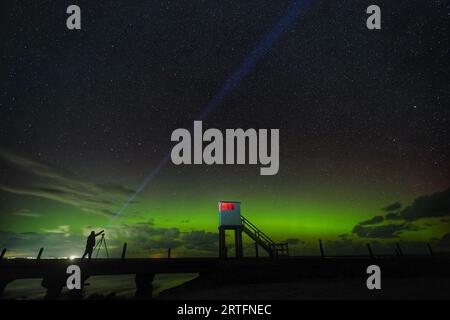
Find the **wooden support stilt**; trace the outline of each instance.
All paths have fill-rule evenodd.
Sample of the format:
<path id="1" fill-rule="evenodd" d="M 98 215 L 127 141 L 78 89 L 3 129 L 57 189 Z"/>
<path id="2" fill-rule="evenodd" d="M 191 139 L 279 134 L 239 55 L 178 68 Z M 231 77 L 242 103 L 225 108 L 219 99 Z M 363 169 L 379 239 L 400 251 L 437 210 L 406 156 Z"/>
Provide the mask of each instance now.
<path id="1" fill-rule="evenodd" d="M 41 283 L 42 286 L 47 289 L 44 299 L 49 300 L 54 300 L 59 299 L 61 293 L 63 288 L 66 284 L 66 274 L 64 273 L 59 273 L 53 274 L 54 273 L 46 275 L 45 275 Z"/>
<path id="2" fill-rule="evenodd" d="M 4 293 L 4 291 L 7 285 L 15 279 L 4 275 L 0 275 L 0 297 L 2 297 Z"/>
<path id="3" fill-rule="evenodd" d="M 0 255 L 0 259 L 1 261 L 4 257 L 6 252 L 6 248 L 4 248 L 1 253 Z"/>
<path id="4" fill-rule="evenodd" d="M 221 227 L 219 227 L 219 257 L 225 259 L 227 256 L 226 248 L 225 233 L 225 228 Z"/>
<path id="5" fill-rule="evenodd" d="M 0 281 L 0 297 L 1 297 L 3 296 L 4 290 L 7 284 L 7 282 Z"/>
<path id="6" fill-rule="evenodd" d="M 136 298 L 151 298 L 152 296 L 153 284 L 152 284 L 155 275 L 152 273 L 148 274 L 136 274 L 135 277 L 136 290 L 135 295 Z"/>
<path id="7" fill-rule="evenodd" d="M 239 227 L 235 229 L 235 250 L 236 258 L 242 258 L 243 256 L 243 251 L 242 232 L 242 228 L 239 228 Z"/>

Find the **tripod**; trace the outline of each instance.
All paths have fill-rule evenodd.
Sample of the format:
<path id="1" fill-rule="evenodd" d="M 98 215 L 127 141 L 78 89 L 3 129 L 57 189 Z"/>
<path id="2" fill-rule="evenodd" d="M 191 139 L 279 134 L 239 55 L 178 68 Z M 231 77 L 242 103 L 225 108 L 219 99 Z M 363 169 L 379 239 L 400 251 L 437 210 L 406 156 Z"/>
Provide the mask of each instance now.
<path id="1" fill-rule="evenodd" d="M 96 245 L 94 248 L 94 251 L 97 250 L 96 257 L 97 258 L 99 253 L 102 246 L 103 245 L 105 249 L 107 257 L 108 258 L 109 258 L 109 254 L 107 246 L 105 236 L 104 238 L 104 233 L 103 233 L 100 240 Z"/>

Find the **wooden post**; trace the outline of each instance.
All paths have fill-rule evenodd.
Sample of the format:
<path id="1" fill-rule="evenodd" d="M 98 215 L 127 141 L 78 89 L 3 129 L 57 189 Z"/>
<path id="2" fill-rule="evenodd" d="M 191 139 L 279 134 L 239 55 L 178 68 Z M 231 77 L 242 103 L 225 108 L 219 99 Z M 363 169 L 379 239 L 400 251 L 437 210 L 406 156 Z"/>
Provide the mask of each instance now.
<path id="1" fill-rule="evenodd" d="M 433 259 L 435 257 L 434 253 L 430 244 L 428 243 L 427 242 L 427 246 L 431 256 Z"/>
<path id="2" fill-rule="evenodd" d="M 254 243 L 255 249 L 255 254 L 256 258 L 259 258 L 258 243 L 256 242 Z"/>
<path id="3" fill-rule="evenodd" d="M 371 247 L 369 243 L 367 243 L 367 247 L 369 252 L 369 254 L 371 258 L 374 258 L 373 252 Z"/>
<path id="4" fill-rule="evenodd" d="M 171 248 L 169 248 L 168 251 L 168 259 L 172 258 L 171 257 Z"/>
<path id="5" fill-rule="evenodd" d="M 396 243 L 396 247 L 400 256 L 403 256 L 403 253 L 401 248 L 399 244 L 400 243 Z"/>
<path id="6" fill-rule="evenodd" d="M 125 258 L 127 246 L 127 243 L 124 243 L 122 252 L 121 259 L 124 260 Z"/>
<path id="7" fill-rule="evenodd" d="M 320 247 L 321 257 L 324 258 L 324 251 L 321 239 L 319 239 L 319 243 Z"/>
<path id="8" fill-rule="evenodd" d="M 44 248 L 40 248 L 37 258 L 37 260 L 40 260 L 41 257 L 43 252 Z"/>
<path id="9" fill-rule="evenodd" d="M 0 259 L 1 261 L 4 257 L 6 252 L 6 248 L 4 248 L 1 253 L 0 255 Z"/>

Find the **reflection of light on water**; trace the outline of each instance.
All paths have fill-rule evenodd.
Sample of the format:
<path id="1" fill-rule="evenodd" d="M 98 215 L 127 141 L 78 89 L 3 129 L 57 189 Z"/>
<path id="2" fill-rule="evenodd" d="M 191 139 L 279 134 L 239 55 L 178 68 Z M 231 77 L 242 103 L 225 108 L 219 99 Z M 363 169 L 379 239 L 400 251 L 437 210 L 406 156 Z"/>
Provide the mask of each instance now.
<path id="1" fill-rule="evenodd" d="M 135 293 L 136 287 L 134 279 L 134 275 L 120 275 L 116 276 L 95 276 L 89 277 L 83 291 L 84 298 L 95 297 L 106 297 L 114 292 L 114 296 L 127 299 L 133 299 Z M 46 291 L 41 285 L 42 279 L 21 279 L 10 282 L 5 289 L 4 298 L 11 299 L 35 299 L 39 300 L 43 299 Z M 156 297 L 162 291 L 182 284 L 197 277 L 199 274 L 156 274 L 153 283 L 153 296 Z M 64 288 L 60 299 L 67 299 L 69 291 Z"/>
<path id="2" fill-rule="evenodd" d="M 60 257 L 49 256 L 39 259 L 42 260 L 49 260 L 53 259 L 62 260 L 66 260 L 68 259 L 73 260 L 81 257 L 77 256 L 78 255 L 72 255 L 70 256 L 58 256 Z M 4 257 L 4 259 L 19 259 L 36 260 L 36 257 L 30 256 L 22 257 L 10 256 L 6 256 L 8 257 Z"/>

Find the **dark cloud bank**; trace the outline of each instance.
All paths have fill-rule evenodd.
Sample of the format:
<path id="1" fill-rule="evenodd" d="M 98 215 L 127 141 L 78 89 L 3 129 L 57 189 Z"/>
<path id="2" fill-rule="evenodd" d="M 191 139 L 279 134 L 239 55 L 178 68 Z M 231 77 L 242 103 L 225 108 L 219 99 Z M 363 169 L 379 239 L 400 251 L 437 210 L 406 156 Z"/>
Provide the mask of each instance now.
<path id="1" fill-rule="evenodd" d="M 383 211 L 387 212 L 384 216 L 380 215 L 374 217 L 368 220 L 361 222 L 353 228 L 352 233 L 362 238 L 377 239 L 392 239 L 399 238 L 403 232 L 421 230 L 424 228 L 433 226 L 433 224 L 426 224 L 422 227 L 418 227 L 415 223 L 422 219 L 429 218 L 440 219 L 435 223 L 448 223 L 450 215 L 450 187 L 442 192 L 438 192 L 416 198 L 411 205 L 404 207 L 398 202 L 382 208 Z M 446 233 L 441 239 L 429 239 L 436 243 L 439 248 L 450 248 L 450 233 Z"/>
<path id="2" fill-rule="evenodd" d="M 177 228 L 159 228 L 154 226 L 152 222 L 146 223 L 139 223 L 131 225 L 121 224 L 105 229 L 107 242 L 111 255 L 119 256 L 123 243 L 127 242 L 128 246 L 127 253 L 128 256 L 145 257 L 151 254 L 165 254 L 170 247 L 175 255 L 212 255 L 217 254 L 218 246 L 218 234 L 202 230 L 198 230 L 187 232 L 182 232 Z M 22 256 L 36 256 L 40 247 L 44 247 L 44 255 L 48 257 L 65 257 L 73 255 L 80 256 L 84 249 L 86 241 L 86 236 L 71 234 L 69 226 L 61 226 L 53 230 L 42 230 L 42 232 L 25 232 L 21 233 L 0 231 L 0 246 L 7 249 L 9 255 Z M 92 227 L 85 230 L 86 235 L 92 229 L 99 230 L 101 229 Z"/>

